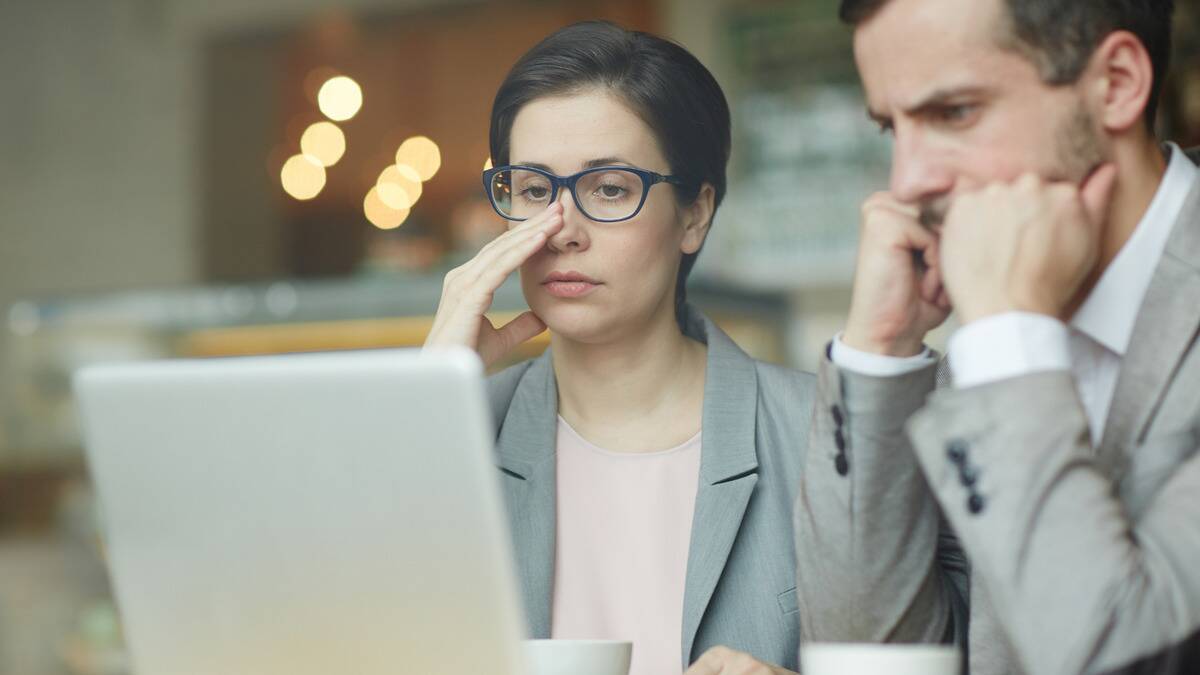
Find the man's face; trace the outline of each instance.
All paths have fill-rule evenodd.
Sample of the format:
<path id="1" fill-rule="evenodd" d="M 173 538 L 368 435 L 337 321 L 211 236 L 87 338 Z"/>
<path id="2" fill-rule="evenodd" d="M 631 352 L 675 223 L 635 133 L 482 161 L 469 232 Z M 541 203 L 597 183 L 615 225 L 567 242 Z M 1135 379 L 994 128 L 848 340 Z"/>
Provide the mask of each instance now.
<path id="1" fill-rule="evenodd" d="M 1018 51 L 1001 46 L 1007 34 L 1008 14 L 1002 0 L 892 0 L 855 30 L 854 51 L 871 116 L 894 135 L 890 191 L 897 200 L 921 206 L 923 224 L 938 224 L 955 195 L 980 189 L 990 182 L 1013 180 L 1025 172 L 1034 172 L 1047 179 L 1080 182 L 1105 156 L 1105 143 L 1080 93 L 1084 81 L 1068 86 L 1049 86 L 1042 81 L 1034 64 Z"/>

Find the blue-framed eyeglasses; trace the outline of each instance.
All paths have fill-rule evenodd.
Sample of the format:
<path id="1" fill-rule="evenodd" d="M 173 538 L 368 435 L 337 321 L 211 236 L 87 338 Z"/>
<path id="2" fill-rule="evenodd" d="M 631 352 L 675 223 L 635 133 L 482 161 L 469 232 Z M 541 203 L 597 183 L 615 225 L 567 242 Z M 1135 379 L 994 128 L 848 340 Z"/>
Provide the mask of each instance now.
<path id="1" fill-rule="evenodd" d="M 614 166 L 591 168 L 569 176 L 559 176 L 538 168 L 523 166 L 502 166 L 484 171 L 483 176 L 485 190 L 495 211 L 507 220 L 524 221 L 545 209 L 557 199 L 561 187 L 569 190 L 578 209 L 591 220 L 606 223 L 628 220 L 636 216 L 644 206 L 651 187 L 659 183 L 687 185 L 682 179 L 632 167 Z"/>

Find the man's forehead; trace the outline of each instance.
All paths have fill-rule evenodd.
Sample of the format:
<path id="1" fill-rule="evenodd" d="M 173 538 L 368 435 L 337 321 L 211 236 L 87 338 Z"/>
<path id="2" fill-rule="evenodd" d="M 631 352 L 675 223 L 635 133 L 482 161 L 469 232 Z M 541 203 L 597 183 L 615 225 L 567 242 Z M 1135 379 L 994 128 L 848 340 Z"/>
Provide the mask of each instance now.
<path id="1" fill-rule="evenodd" d="M 1008 23 L 1007 0 L 889 0 L 881 4 L 877 11 L 866 18 L 855 27 L 856 35 L 866 33 L 890 33 L 902 39 L 909 37 L 913 40 L 937 36 L 953 40 L 960 38 L 969 42 L 981 42 L 995 37 Z"/>
<path id="2" fill-rule="evenodd" d="M 909 110 L 937 98 L 945 98 L 951 94 L 992 88 L 1002 79 L 1026 72 L 1029 65 L 1024 58 L 1001 46 L 994 20 L 989 20 L 984 5 L 991 5 L 998 10 L 1001 0 L 893 0 L 855 30 L 854 53 L 871 112 L 889 115 L 891 110 Z M 974 12 L 962 12 L 962 5 L 976 7 Z"/>
<path id="3" fill-rule="evenodd" d="M 857 26 L 854 32 L 854 52 L 860 63 L 906 63 L 904 70 L 909 70 L 912 64 L 950 66 L 955 59 L 970 58 L 980 52 L 996 50 L 1004 15 L 1000 0 L 889 0 L 874 14 Z"/>

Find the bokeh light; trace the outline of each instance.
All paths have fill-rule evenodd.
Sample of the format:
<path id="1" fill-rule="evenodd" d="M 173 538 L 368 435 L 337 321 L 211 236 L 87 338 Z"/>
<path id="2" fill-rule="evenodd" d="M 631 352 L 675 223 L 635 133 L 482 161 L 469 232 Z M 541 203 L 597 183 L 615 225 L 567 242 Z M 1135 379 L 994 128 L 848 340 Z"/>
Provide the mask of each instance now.
<path id="1" fill-rule="evenodd" d="M 308 200 L 318 195 L 325 185 L 326 177 L 324 168 L 318 159 L 307 155 L 299 154 L 291 157 L 284 164 L 280 173 L 282 186 L 287 193 L 297 200 Z"/>
<path id="2" fill-rule="evenodd" d="M 343 121 L 352 118 L 360 109 L 362 105 L 362 92 L 360 86 L 351 78 L 344 76 L 336 76 L 326 81 L 321 87 L 318 93 L 318 105 L 322 113 L 332 120 L 337 121 Z"/>
<path id="3" fill-rule="evenodd" d="M 441 157 L 440 150 L 436 143 L 427 137 L 423 136 L 416 136 L 405 140 L 396 153 L 396 164 L 412 167 L 418 175 L 421 181 L 427 181 L 434 177 L 440 168 L 441 164 Z"/>
<path id="4" fill-rule="evenodd" d="M 330 167 L 337 163 L 344 154 L 346 147 L 345 136 L 339 127 L 331 122 L 323 121 L 310 125 L 303 134 L 300 143 L 302 153 L 314 157 L 325 167 Z"/>
<path id="5" fill-rule="evenodd" d="M 393 209 L 411 209 L 421 197 L 423 190 L 419 174 L 411 167 L 407 165 L 393 165 L 386 168 L 380 175 L 376 183 L 377 192 L 382 202 Z"/>
<path id="6" fill-rule="evenodd" d="M 365 214 L 368 220 L 376 227 L 383 230 L 388 230 L 397 228 L 406 220 L 410 212 L 408 208 L 400 209 L 392 208 L 382 200 L 379 191 L 373 187 L 365 196 L 363 205 Z"/>

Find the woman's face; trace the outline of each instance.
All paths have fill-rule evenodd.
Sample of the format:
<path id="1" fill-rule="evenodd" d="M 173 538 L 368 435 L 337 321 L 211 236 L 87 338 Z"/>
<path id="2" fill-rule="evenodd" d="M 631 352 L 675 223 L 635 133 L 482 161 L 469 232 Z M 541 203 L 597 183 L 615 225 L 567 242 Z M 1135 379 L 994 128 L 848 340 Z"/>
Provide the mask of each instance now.
<path id="1" fill-rule="evenodd" d="M 562 189 L 557 199 L 563 204 L 563 228 L 520 268 L 523 291 L 530 308 L 557 334 L 586 343 L 605 342 L 630 333 L 666 316 L 674 320 L 674 287 L 681 255 L 697 251 L 704 239 L 711 210 L 703 197 L 694 205 L 681 207 L 671 186 L 661 183 L 651 188 L 640 212 L 630 220 L 612 223 L 595 222 L 582 214 L 568 192 Z M 523 107 L 514 120 L 510 142 L 510 164 L 538 167 L 565 177 L 594 166 L 629 166 L 668 175 L 671 171 L 654 134 L 642 120 L 615 97 L 600 88 L 577 94 L 537 99 Z M 583 201 L 585 188 L 582 181 L 578 186 Z"/>

